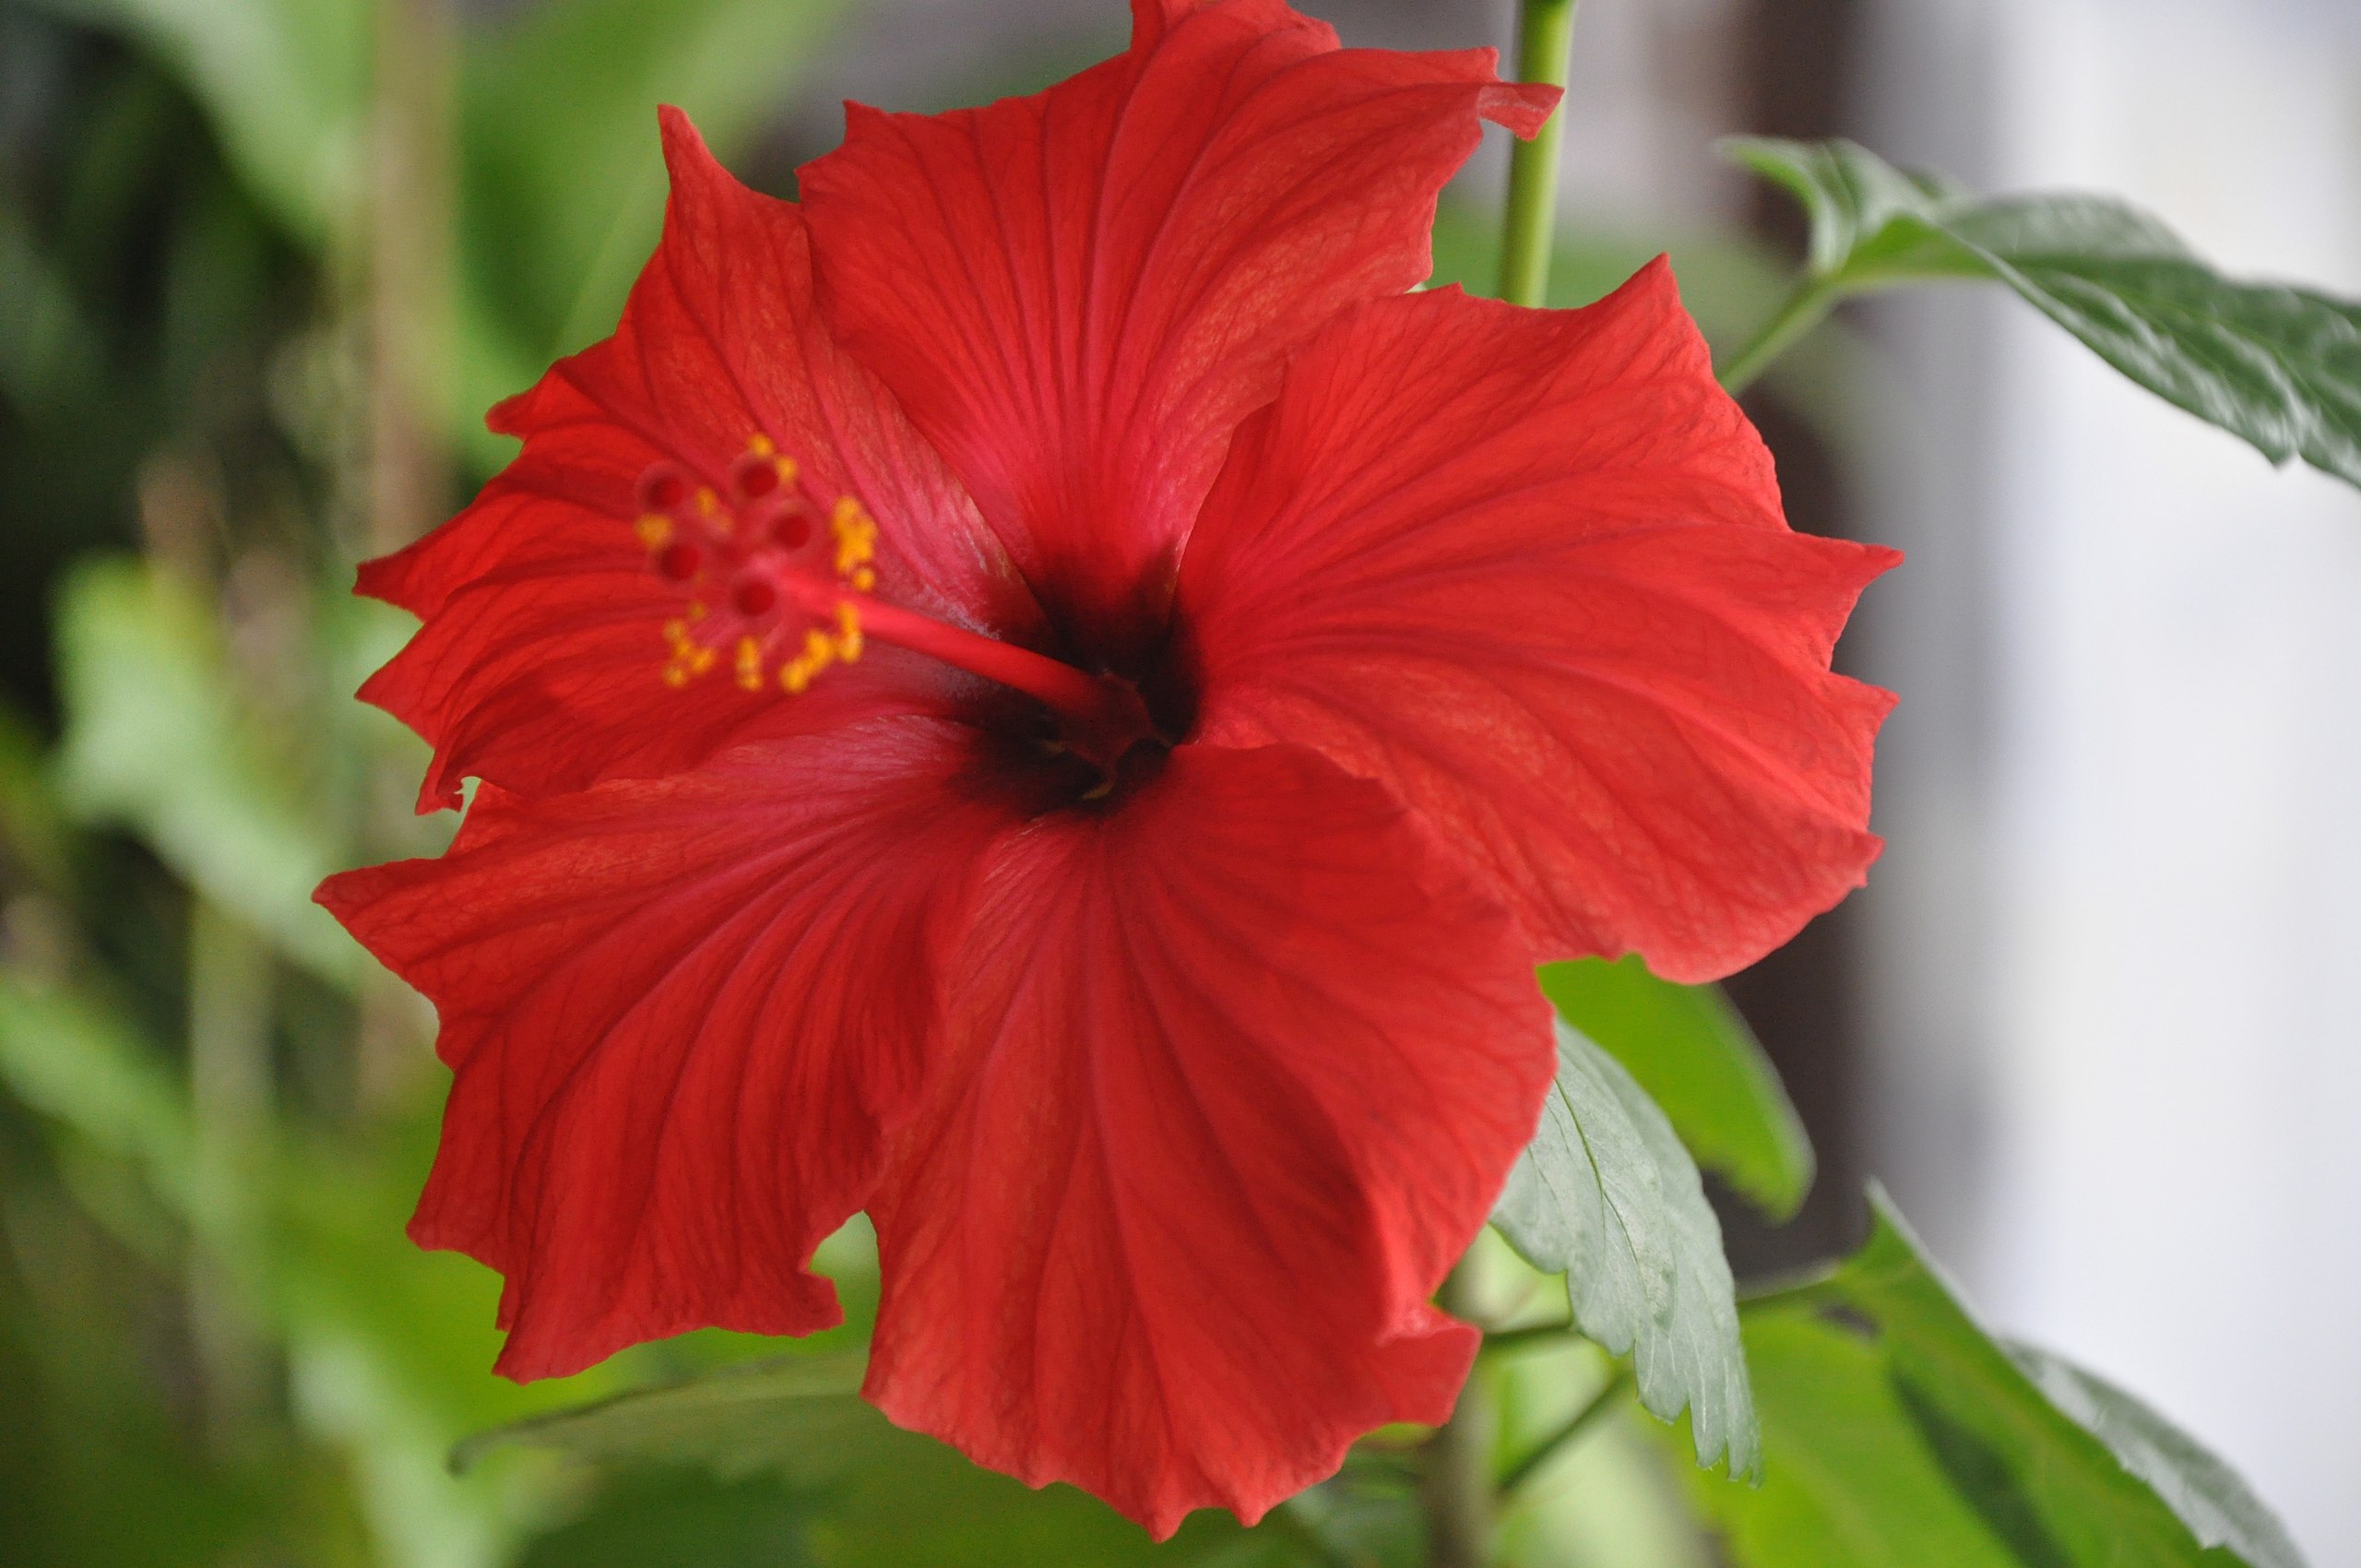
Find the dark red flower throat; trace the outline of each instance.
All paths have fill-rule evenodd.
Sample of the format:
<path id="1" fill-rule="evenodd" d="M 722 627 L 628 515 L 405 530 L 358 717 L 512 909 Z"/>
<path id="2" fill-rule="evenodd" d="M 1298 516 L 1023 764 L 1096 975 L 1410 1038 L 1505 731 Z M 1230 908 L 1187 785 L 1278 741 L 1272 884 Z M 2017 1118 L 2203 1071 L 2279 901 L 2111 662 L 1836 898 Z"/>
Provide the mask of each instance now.
<path id="1" fill-rule="evenodd" d="M 1147 770 L 1179 736 L 1158 728 L 1133 682 L 1114 672 L 1092 673 L 1041 653 L 941 621 L 876 598 L 879 524 L 858 497 L 845 493 L 824 505 L 805 481 L 801 466 L 758 432 L 730 469 L 726 493 L 695 481 L 673 462 L 658 462 L 641 474 L 636 529 L 656 576 L 682 594 L 683 610 L 662 626 L 670 652 L 661 678 L 676 689 L 725 665 L 743 691 L 799 695 L 833 666 L 856 662 L 870 640 L 900 647 L 1030 697 L 1047 709 L 1055 725 L 1030 737 L 1048 755 L 1077 757 L 1096 772 L 1083 798 L 1103 798 L 1121 780 Z"/>

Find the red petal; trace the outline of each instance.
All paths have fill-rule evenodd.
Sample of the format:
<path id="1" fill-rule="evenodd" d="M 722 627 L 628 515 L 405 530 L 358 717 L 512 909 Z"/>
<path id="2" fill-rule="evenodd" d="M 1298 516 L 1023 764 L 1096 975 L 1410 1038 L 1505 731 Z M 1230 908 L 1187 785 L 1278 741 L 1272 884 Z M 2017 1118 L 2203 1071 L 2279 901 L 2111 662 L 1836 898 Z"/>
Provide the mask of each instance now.
<path id="1" fill-rule="evenodd" d="M 972 869 L 1011 814 L 968 789 L 968 732 L 928 720 L 889 719 L 838 736 L 742 748 L 696 773 L 658 782 L 617 781 L 578 795 L 525 802 L 486 786 L 450 853 L 332 877 L 318 897 L 381 959 L 434 1001 L 444 1021 L 438 1051 L 456 1074 L 437 1158 L 410 1231 L 421 1245 L 461 1250 L 508 1275 L 502 1321 L 512 1332 L 497 1370 L 520 1380 L 571 1372 L 632 1343 L 705 1325 L 801 1335 L 839 1321 L 832 1287 L 806 1271 L 813 1247 L 868 1198 L 881 1167 L 883 1135 L 912 1109 L 931 1061 L 932 981 L 971 901 Z"/>
<path id="2" fill-rule="evenodd" d="M 1340 308 L 1408 289 L 1428 275 L 1435 193 L 1477 143 L 1480 117 L 1531 134 L 1556 101 L 1556 89 L 1499 85 L 1490 50 L 1430 54 L 1337 48 L 1333 31 L 1273 0 L 1224 0 L 1203 6 L 1138 0 L 1132 50 L 1038 95 L 930 117 L 849 107 L 846 144 L 802 172 L 825 309 L 846 342 L 896 391 L 914 422 L 951 462 L 1071 636 L 1104 638 L 1145 602 L 1151 623 L 1169 594 L 1169 565 L 1237 421 L 1273 394 L 1284 359 Z"/>
<path id="3" fill-rule="evenodd" d="M 726 493 L 730 467 L 759 431 L 797 460 L 819 494 L 859 493 L 882 522 L 881 593 L 945 618 L 1021 637 L 1038 634 L 1039 612 L 972 505 L 874 379 L 840 351 L 812 308 L 808 242 L 798 208 L 746 190 L 714 161 L 682 114 L 666 110 L 662 123 L 673 188 L 662 242 L 634 290 L 615 336 L 556 365 L 536 387 L 493 410 L 493 427 L 525 438 L 524 451 L 464 513 L 414 546 L 363 567 L 359 589 L 420 613 L 427 625 L 362 694 L 403 719 L 438 748 L 421 809 L 457 802 L 459 779 L 472 773 L 528 794 L 579 788 L 604 778 L 660 776 L 752 736 L 807 731 L 899 703 L 937 678 L 930 668 L 893 659 L 833 674 L 805 702 L 742 693 L 724 676 L 676 693 L 659 680 L 667 648 L 659 628 L 682 605 L 652 572 L 632 529 L 638 477 L 664 459 Z"/>
<path id="4" fill-rule="evenodd" d="M 1351 1439 L 1390 1420 L 1440 1421 L 1451 1409 L 1477 1337 L 1426 1304 L 1442 1276 L 1478 1229 L 1535 1121 L 1553 1062 L 1546 1015 L 1507 917 L 1386 792 L 1292 746 L 1238 753 L 1185 745 L 1158 778 L 1107 815 L 1070 813 L 1038 821 L 993 866 L 954 980 L 943 1095 L 896 1142 L 896 1168 L 875 1203 L 886 1289 L 868 1391 L 887 1414 L 1034 1484 L 1066 1479 L 1090 1490 L 1164 1536 L 1194 1506 L 1224 1504 L 1248 1519 L 1335 1469 Z"/>
<path id="5" fill-rule="evenodd" d="M 1352 772 L 1384 781 L 1492 878 L 1548 956 L 1640 950 L 1658 972 L 1684 980 L 1714 977 L 1753 961 L 1858 883 L 1880 842 L 1867 832 L 1872 739 L 1891 695 L 1828 673 L 1830 648 L 1861 588 L 1899 558 L 1892 552 L 1792 533 L 1783 522 L 1769 454 L 1717 385 L 1667 267 L 1658 262 L 1606 302 L 1579 312 L 1531 312 L 1445 291 L 1380 303 L 1338 326 L 1298 358 L 1277 403 L 1241 430 L 1185 559 L 1179 600 L 1204 687 L 1201 738 L 1240 745 L 1275 736 L 1318 747 Z"/>

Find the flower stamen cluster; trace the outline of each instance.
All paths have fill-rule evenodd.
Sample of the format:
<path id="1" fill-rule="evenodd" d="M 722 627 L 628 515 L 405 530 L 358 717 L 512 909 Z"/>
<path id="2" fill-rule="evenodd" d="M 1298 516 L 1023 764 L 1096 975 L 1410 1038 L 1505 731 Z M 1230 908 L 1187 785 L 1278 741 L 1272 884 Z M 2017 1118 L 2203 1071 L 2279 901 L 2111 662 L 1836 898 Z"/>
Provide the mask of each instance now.
<path id="1" fill-rule="evenodd" d="M 634 527 L 656 576 L 689 599 L 683 612 L 661 626 L 669 650 L 661 678 L 677 690 L 715 668 L 728 650 L 738 687 L 751 693 L 766 689 L 772 671 L 781 690 L 798 695 L 831 665 L 857 661 L 864 646 L 859 599 L 874 589 L 877 525 L 858 498 L 846 493 L 824 509 L 803 482 L 801 466 L 758 432 L 731 468 L 727 498 L 709 485 L 693 485 L 675 463 L 658 462 L 643 472 L 636 489 L 641 510 Z"/>

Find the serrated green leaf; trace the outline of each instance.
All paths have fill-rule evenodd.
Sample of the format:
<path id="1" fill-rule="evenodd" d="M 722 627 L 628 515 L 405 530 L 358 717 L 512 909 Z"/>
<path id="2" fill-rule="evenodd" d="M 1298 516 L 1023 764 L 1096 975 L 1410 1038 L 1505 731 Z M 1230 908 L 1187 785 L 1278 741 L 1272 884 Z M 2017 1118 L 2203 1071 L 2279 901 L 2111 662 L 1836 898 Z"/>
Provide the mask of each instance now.
<path id="1" fill-rule="evenodd" d="M 1692 1491 L 1726 1536 L 1739 1568 L 2302 1568 L 2283 1530 L 2219 1462 L 2128 1397 L 2045 1356 L 2004 1348 L 1978 1325 L 1881 1194 L 1872 1191 L 1873 1232 L 1862 1250 L 1824 1278 L 1748 1302 L 1744 1328 L 1764 1415 L 1765 1484 L 1757 1491 L 1700 1482 Z"/>
<path id="2" fill-rule="evenodd" d="M 256 738 L 229 681 L 217 627 L 206 606 L 178 582 L 131 559 L 88 561 L 69 574 L 57 602 L 57 667 L 66 726 L 59 763 L 59 796 L 68 812 L 83 821 L 129 826 L 187 881 L 325 979 L 345 982 L 362 971 L 361 952 L 309 896 L 339 857 L 305 806 L 299 788 Z"/>
<path id="3" fill-rule="evenodd" d="M 1668 1422 L 1689 1409 L 1698 1461 L 1709 1467 L 1726 1455 L 1731 1474 L 1750 1475 L 1760 1467 L 1758 1432 L 1720 1231 L 1693 1162 L 1664 1114 L 1615 1058 L 1562 1021 L 1557 1026 L 1560 1067 L 1535 1140 L 1516 1164 L 1492 1218 L 1503 1234 L 1536 1267 L 1566 1274 L 1575 1326 L 1614 1354 L 1631 1354 L 1642 1404 Z"/>
<path id="4" fill-rule="evenodd" d="M 1564 1019 L 1619 1060 L 1664 1113 L 1699 1164 L 1714 1171 L 1776 1221 L 1791 1218 L 1810 1188 L 1815 1160 L 1801 1122 L 1750 1028 L 1717 987 L 1683 985 L 1657 979 L 1636 955 L 1616 961 L 1591 959 L 1541 966 L 1540 987 Z"/>
<path id="5" fill-rule="evenodd" d="M 2197 256 L 2159 220 L 2118 200 L 2079 195 L 1966 196 L 1928 176 L 1906 174 L 1850 142 L 1804 143 L 1747 137 L 1723 144 L 1729 157 L 1795 193 L 1811 218 L 1810 284 L 1822 301 L 1929 279 L 1986 279 L 2004 283 L 2135 382 L 2186 410 L 2238 435 L 2277 463 L 2294 457 L 2361 486 L 2361 306 L 2302 289 L 2227 279 Z"/>

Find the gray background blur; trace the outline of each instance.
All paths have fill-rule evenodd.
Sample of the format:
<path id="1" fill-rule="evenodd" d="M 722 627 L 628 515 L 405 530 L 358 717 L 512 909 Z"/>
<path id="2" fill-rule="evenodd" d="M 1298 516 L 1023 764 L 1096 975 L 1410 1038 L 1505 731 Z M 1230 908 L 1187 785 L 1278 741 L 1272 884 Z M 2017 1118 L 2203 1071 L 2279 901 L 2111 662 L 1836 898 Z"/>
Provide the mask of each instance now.
<path id="1" fill-rule="evenodd" d="M 2361 496 L 2306 469 L 2275 474 L 2244 447 L 2143 397 L 2011 300 L 1974 296 L 1892 306 L 1882 316 L 1897 445 L 1865 483 L 1875 533 L 1914 558 L 1871 601 L 1863 661 L 1905 696 L 1881 747 L 1879 822 L 1893 845 L 1862 907 L 1868 1018 L 1867 1154 L 2000 1328 L 2054 1345 L 2147 1394 L 2248 1471 L 2322 1568 L 2361 1564 L 2361 1449 L 2348 1413 L 2361 1402 Z M 2345 0 L 1892 0 L 1877 7 L 1854 112 L 1881 147 L 1992 185 L 2115 189 L 2153 208 L 2225 266 L 2361 292 L 2361 6 Z"/>

